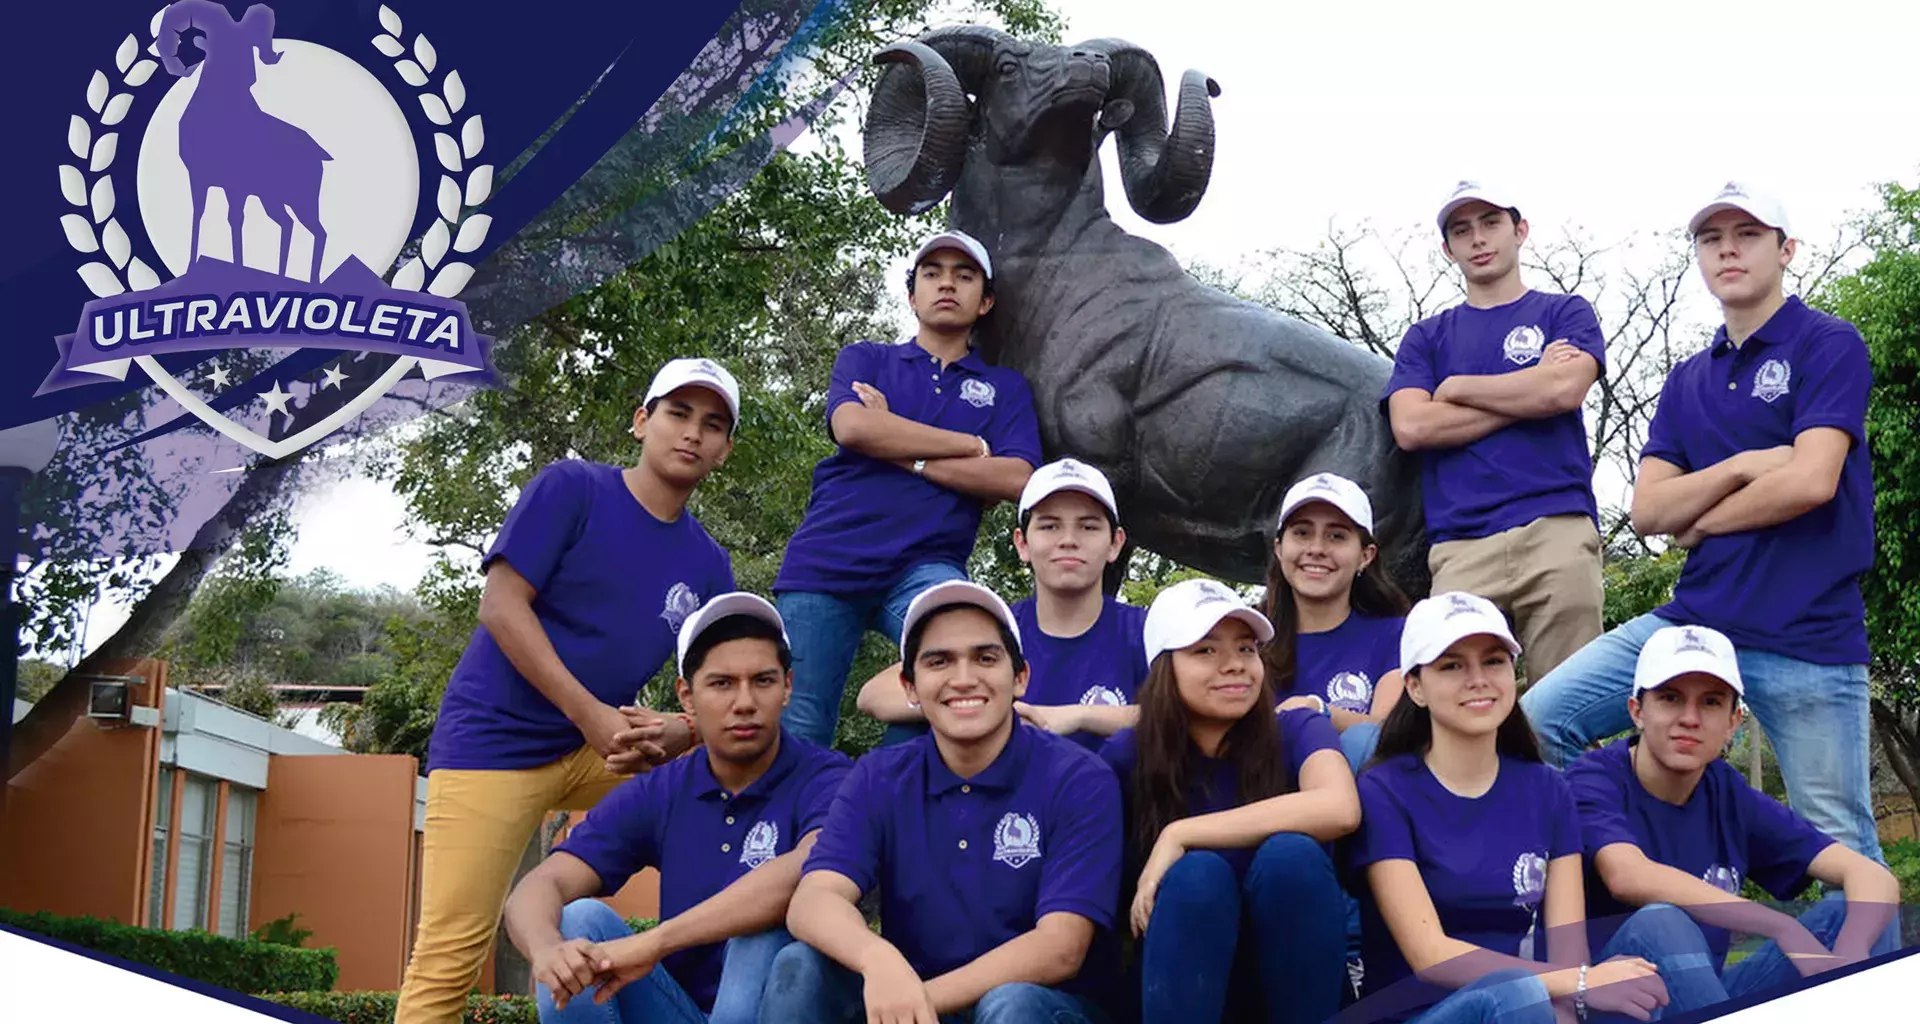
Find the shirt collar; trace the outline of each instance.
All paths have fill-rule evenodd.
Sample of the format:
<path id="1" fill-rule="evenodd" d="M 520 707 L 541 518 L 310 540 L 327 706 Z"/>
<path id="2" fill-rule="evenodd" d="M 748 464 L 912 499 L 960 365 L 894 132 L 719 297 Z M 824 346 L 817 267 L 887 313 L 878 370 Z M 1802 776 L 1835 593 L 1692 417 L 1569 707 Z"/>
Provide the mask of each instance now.
<path id="1" fill-rule="evenodd" d="M 1009 741 L 998 756 L 988 767 L 969 779 L 961 779 L 947 767 L 931 734 L 927 735 L 924 755 L 927 759 L 927 794 L 937 796 L 966 784 L 971 788 L 1007 791 L 1015 788 L 1023 777 L 1035 741 L 1031 734 L 1031 729 L 1016 717 Z"/>
<path id="2" fill-rule="evenodd" d="M 1747 341 L 1767 345 L 1781 344 L 1790 342 L 1799 336 L 1808 319 L 1810 310 L 1798 295 L 1787 297 L 1785 304 L 1770 317 Z M 1710 351 L 1714 358 L 1736 351 L 1729 339 L 1724 324 L 1716 330 Z"/>
<path id="3" fill-rule="evenodd" d="M 985 375 L 987 367 L 977 348 L 970 345 L 968 352 L 960 359 L 951 364 L 952 367 L 963 369 L 977 376 Z M 903 361 L 917 361 L 921 359 L 934 359 L 933 354 L 918 344 L 917 339 L 911 338 L 897 346 L 899 350 L 897 357 Z"/>
<path id="4" fill-rule="evenodd" d="M 784 780 L 791 772 L 800 755 L 793 737 L 783 733 L 779 737 L 779 748 L 773 761 L 762 775 L 733 797 L 734 801 L 766 799 Z M 710 759 L 712 755 L 702 746 L 688 755 L 694 759 L 691 768 L 693 793 L 698 800 L 710 800 L 723 798 L 726 792 L 712 773 Z"/>

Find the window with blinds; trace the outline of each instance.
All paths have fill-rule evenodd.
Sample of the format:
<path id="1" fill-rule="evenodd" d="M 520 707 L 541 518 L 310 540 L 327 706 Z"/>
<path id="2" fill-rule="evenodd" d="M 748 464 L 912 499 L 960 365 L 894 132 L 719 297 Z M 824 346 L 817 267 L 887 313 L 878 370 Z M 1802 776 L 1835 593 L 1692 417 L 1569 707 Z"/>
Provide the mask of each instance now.
<path id="1" fill-rule="evenodd" d="M 222 861 L 218 916 L 218 934 L 234 938 L 245 938 L 247 933 L 255 819 L 258 796 L 257 791 L 230 785 L 222 849 Z"/>
<path id="2" fill-rule="evenodd" d="M 167 837 L 171 822 L 173 768 L 162 766 L 157 773 L 154 798 L 155 810 L 149 883 L 149 904 L 146 921 L 153 927 L 163 927 L 163 919 L 166 869 L 167 865 Z"/>
<path id="3" fill-rule="evenodd" d="M 173 913 L 167 927 L 176 930 L 205 929 L 208 889 L 211 872 L 211 849 L 216 820 L 217 783 L 210 778 L 189 774 L 185 777 L 183 797 L 177 827 L 177 863 Z"/>

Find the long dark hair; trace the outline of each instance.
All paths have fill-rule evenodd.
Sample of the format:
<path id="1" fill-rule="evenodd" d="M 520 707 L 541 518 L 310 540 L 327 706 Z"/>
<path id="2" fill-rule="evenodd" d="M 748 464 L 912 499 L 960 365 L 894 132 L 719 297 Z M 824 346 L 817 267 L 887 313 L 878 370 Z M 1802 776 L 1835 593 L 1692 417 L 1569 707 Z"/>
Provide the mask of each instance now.
<path id="1" fill-rule="evenodd" d="M 1275 533 L 1265 582 L 1264 613 L 1274 627 L 1275 637 L 1263 650 L 1267 676 L 1274 692 L 1285 694 L 1293 691 L 1299 625 L 1294 593 L 1283 572 L 1277 550 L 1278 540 L 1284 532 L 1284 524 Z M 1411 607 L 1411 601 L 1385 573 L 1382 559 L 1377 556 L 1356 578 L 1350 591 L 1350 609 L 1377 618 L 1405 617 Z M 1371 532 L 1355 525 L 1363 548 L 1376 545 Z"/>
<path id="2" fill-rule="evenodd" d="M 1362 770 L 1401 754 L 1425 755 L 1432 743 L 1433 727 L 1430 711 L 1403 694 L 1387 715 L 1373 756 Z M 1517 698 L 1496 733 L 1496 748 L 1499 753 L 1520 760 L 1537 763 L 1544 761 L 1537 738 Z M 1417 666 L 1409 672 L 1409 678 L 1417 678 L 1420 670 Z"/>
<path id="3" fill-rule="evenodd" d="M 1136 756 L 1132 781 L 1133 827 L 1139 856 L 1146 856 L 1167 824 L 1190 815 L 1188 770 L 1192 764 L 1193 742 L 1189 734 L 1190 712 L 1180 696 L 1173 668 L 1173 652 L 1157 655 L 1139 692 L 1140 718 L 1135 730 Z M 1254 802 L 1298 788 L 1286 763 L 1273 711 L 1276 701 L 1270 677 L 1264 673 L 1257 698 L 1251 709 L 1229 728 L 1221 744 L 1220 757 L 1234 767 L 1242 803 Z"/>

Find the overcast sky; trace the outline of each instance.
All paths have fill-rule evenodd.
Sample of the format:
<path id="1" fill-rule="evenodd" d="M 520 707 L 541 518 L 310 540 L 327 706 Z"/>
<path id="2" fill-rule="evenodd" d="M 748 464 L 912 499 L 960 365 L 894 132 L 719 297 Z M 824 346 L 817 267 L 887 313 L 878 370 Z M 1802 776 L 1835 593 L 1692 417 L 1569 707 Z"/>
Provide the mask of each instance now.
<path id="1" fill-rule="evenodd" d="M 1514 192 L 1538 234 L 1577 224 L 1602 243 L 1674 227 L 1730 178 L 1756 181 L 1784 200 L 1797 236 L 1820 242 L 1848 215 L 1873 204 L 1872 183 L 1913 180 L 1920 165 L 1920 81 L 1911 70 L 1911 43 L 1920 36 L 1920 5 L 1834 0 L 1813 4 L 1760 0 L 1725 5 L 1621 0 L 1608 4 L 1354 0 L 1338 3 L 1236 3 L 1225 0 L 1052 0 L 1067 19 L 1067 41 L 1117 35 L 1154 52 L 1172 88 L 1187 67 L 1205 71 L 1223 88 L 1213 108 L 1218 140 L 1211 186 L 1196 214 L 1178 225 L 1148 225 L 1131 214 L 1110 172 L 1108 205 L 1122 226 L 1166 244 L 1182 257 L 1229 266 L 1271 246 L 1312 247 L 1332 222 L 1394 231 L 1425 226 L 1453 183 L 1469 176 L 1499 181 Z M 402 505 L 382 484 L 354 479 L 302 500 L 291 570 L 329 567 L 355 585 L 412 587 L 432 553 L 402 533 Z M 105 606 L 92 616 L 90 642 L 110 635 L 123 616 Z"/>

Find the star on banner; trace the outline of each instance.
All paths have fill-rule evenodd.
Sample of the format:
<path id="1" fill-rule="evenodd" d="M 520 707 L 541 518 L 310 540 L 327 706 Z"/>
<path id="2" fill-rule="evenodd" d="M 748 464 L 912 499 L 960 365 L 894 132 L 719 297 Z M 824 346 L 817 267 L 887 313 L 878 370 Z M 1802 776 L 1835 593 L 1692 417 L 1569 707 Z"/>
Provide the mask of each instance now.
<path id="1" fill-rule="evenodd" d="M 208 374 L 208 381 L 215 389 L 223 389 L 230 386 L 229 371 L 215 362 Z"/>
<path id="2" fill-rule="evenodd" d="M 260 397 L 266 401 L 271 412 L 287 413 L 286 403 L 293 397 L 291 393 L 281 390 L 280 383 L 276 381 L 269 392 L 260 393 Z"/>
<path id="3" fill-rule="evenodd" d="M 329 367 L 324 372 L 324 381 L 321 386 L 321 390 L 328 388 L 339 388 L 347 375 L 336 367 Z"/>

